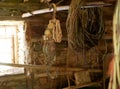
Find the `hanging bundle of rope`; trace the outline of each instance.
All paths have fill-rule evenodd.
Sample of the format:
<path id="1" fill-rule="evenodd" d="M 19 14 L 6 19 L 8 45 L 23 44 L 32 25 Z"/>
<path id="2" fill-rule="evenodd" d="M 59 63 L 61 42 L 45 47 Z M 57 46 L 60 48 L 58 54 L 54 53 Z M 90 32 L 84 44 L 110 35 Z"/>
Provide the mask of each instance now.
<path id="1" fill-rule="evenodd" d="M 52 20 L 50 20 L 48 25 L 44 33 L 44 40 L 45 40 L 43 48 L 44 53 L 47 57 L 46 56 L 47 60 L 46 61 L 52 58 L 54 59 L 55 60 L 54 58 L 55 54 L 55 42 L 56 42 L 60 43 L 62 40 L 62 31 L 60 25 L 60 21 L 56 19 L 56 6 L 53 2 L 51 5 L 53 6 L 53 16 Z M 53 53 L 54 54 L 54 55 L 53 55 L 51 54 Z M 52 56 L 54 56 L 53 57 L 49 57 Z M 50 61 L 49 63 L 51 63 Z"/>
<path id="2" fill-rule="evenodd" d="M 54 41 L 58 43 L 60 43 L 62 40 L 62 32 L 60 22 L 57 18 L 56 20 L 56 6 L 53 2 L 51 5 L 53 8 L 53 16 L 52 20 L 49 20 L 49 25 L 48 23 L 47 29 L 49 29 L 52 33 L 53 37 L 52 35 Z"/>
<path id="3" fill-rule="evenodd" d="M 47 71 L 46 71 L 49 77 L 53 78 L 55 77 L 51 75 L 50 70 L 51 66 L 53 65 L 56 60 L 56 51 L 55 42 L 60 43 L 62 40 L 62 32 L 60 24 L 60 22 L 57 18 L 56 20 L 56 5 L 53 3 L 49 6 L 53 7 L 53 17 L 50 21 L 49 19 L 49 23 L 44 33 L 44 39 L 43 52 L 45 57 L 45 61 L 46 65 L 48 65 Z"/>
<path id="4" fill-rule="evenodd" d="M 68 18 L 67 17 L 66 27 L 68 31 L 68 40 L 69 46 L 72 50 L 79 51 L 84 48 L 89 48 L 97 44 L 98 40 L 101 39 L 102 36 L 104 32 L 103 26 L 104 28 L 102 17 L 102 11 L 100 7 L 90 8 L 80 8 L 86 3 L 85 0 L 72 0 L 69 11 Z"/>
<path id="5" fill-rule="evenodd" d="M 114 49 L 114 68 L 113 72 L 114 70 L 113 75 L 110 76 L 110 80 L 111 80 L 109 84 L 109 88 L 107 89 L 120 89 L 120 0 L 118 0 L 117 3 L 114 15 L 113 20 L 113 35 Z"/>

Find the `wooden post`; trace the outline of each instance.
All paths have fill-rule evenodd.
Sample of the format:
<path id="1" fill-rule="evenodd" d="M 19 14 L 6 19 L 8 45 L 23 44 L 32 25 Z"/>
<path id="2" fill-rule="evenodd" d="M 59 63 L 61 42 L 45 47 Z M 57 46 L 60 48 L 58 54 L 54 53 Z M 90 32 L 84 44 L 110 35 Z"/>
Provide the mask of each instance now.
<path id="1" fill-rule="evenodd" d="M 28 89 L 34 89 L 34 74 L 33 69 L 27 68 L 26 69 L 26 84 Z"/>

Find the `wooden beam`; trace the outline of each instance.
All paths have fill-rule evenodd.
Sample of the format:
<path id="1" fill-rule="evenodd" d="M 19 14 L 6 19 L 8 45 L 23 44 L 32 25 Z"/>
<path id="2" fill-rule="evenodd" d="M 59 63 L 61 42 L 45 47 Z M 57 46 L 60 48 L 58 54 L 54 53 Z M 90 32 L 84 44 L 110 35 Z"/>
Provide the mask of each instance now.
<path id="1" fill-rule="evenodd" d="M 22 14 L 26 12 L 31 12 L 31 11 L 43 8 L 46 8 L 45 4 L 39 3 L 11 3 L 3 2 L 5 3 L 1 2 L 0 3 L 0 16 L 20 16 L 20 18 Z"/>
<path id="2" fill-rule="evenodd" d="M 68 71 L 66 72 L 70 71 L 74 72 L 79 71 L 83 71 L 96 72 L 102 72 L 102 70 L 98 69 L 91 69 L 77 68 L 70 68 L 72 67 L 67 68 L 66 66 L 64 67 L 59 67 L 53 66 L 49 69 L 52 71 L 57 71 L 55 70 L 62 71 Z M 19 64 L 5 63 L 0 63 L 0 65 L 8 66 L 15 67 L 29 68 L 41 70 L 46 70 L 46 69 L 50 67 L 46 65 L 37 65 L 27 64 L 29 65 L 23 64 Z"/>
<path id="3" fill-rule="evenodd" d="M 0 7 L 7 7 L 16 6 L 14 7 L 21 6 L 26 6 L 24 7 L 32 6 L 37 6 L 35 7 L 46 5 L 42 3 L 33 3 L 35 2 L 29 3 L 19 3 L 7 2 L 0 2 Z M 30 8 L 31 7 L 29 7 L 29 8 Z"/>
<path id="4" fill-rule="evenodd" d="M 23 20 L 25 19 L 21 18 L 21 16 L 0 16 L 0 20 L 14 20 L 18 21 L 19 20 Z"/>
<path id="5" fill-rule="evenodd" d="M 45 9 L 37 10 L 30 12 L 22 14 L 22 18 L 33 16 L 33 15 L 42 14 L 46 13 L 53 12 L 53 9 L 49 10 L 51 9 L 47 8 Z M 103 3 L 98 3 L 98 4 L 95 2 L 96 3 L 92 2 L 94 3 L 87 4 L 81 7 L 82 8 L 89 8 L 98 7 L 111 6 L 111 4 Z M 69 6 L 59 6 L 58 8 L 57 6 L 57 11 L 69 10 Z"/>
<path id="6" fill-rule="evenodd" d="M 0 10 L 3 10 L 1 9 L 6 10 L 12 10 L 10 9 L 15 10 L 23 11 L 24 13 L 30 11 L 38 9 L 46 8 L 45 4 L 39 3 L 1 3 L 0 1 Z"/>
<path id="7" fill-rule="evenodd" d="M 20 80 L 18 79 L 22 80 L 20 79 L 26 79 L 26 75 L 24 74 L 17 74 L 15 75 L 9 75 L 1 76 L 0 79 L 2 82 L 3 80 L 5 81 L 8 80 L 6 81 L 16 80 Z M 39 78 L 47 77 L 48 76 L 47 73 L 38 73 L 40 74 L 35 74 L 34 78 L 36 79 Z M 61 76 L 69 74 L 73 74 L 71 72 L 65 73 L 66 72 L 61 72 L 57 74 L 57 76 Z M 53 72 L 52 71 L 52 73 L 53 73 Z"/>
<path id="8" fill-rule="evenodd" d="M 49 10 L 51 9 L 47 8 L 45 9 L 37 10 L 30 12 L 22 14 L 22 18 L 29 17 L 34 15 L 47 13 L 52 12 L 53 12 L 53 9 Z M 69 8 L 69 6 L 59 6 L 58 8 L 57 6 L 57 11 L 68 10 Z"/>

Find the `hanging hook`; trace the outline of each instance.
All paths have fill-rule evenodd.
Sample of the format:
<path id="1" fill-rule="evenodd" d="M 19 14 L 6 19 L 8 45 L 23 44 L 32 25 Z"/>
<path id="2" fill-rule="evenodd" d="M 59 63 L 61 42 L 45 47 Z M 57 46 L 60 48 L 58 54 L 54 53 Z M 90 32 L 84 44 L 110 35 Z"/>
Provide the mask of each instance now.
<path id="1" fill-rule="evenodd" d="M 53 7 L 53 19 L 57 18 L 56 17 L 56 10 L 57 12 L 56 4 L 55 3 L 51 3 L 50 8 L 51 10 Z"/>

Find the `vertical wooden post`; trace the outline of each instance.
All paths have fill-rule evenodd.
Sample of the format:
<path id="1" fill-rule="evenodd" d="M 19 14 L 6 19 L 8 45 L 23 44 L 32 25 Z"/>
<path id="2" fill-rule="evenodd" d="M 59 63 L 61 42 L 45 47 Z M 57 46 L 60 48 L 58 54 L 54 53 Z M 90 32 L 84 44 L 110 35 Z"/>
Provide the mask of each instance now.
<path id="1" fill-rule="evenodd" d="M 33 69 L 29 68 L 26 68 L 26 81 L 27 89 L 34 89 L 34 74 Z"/>

